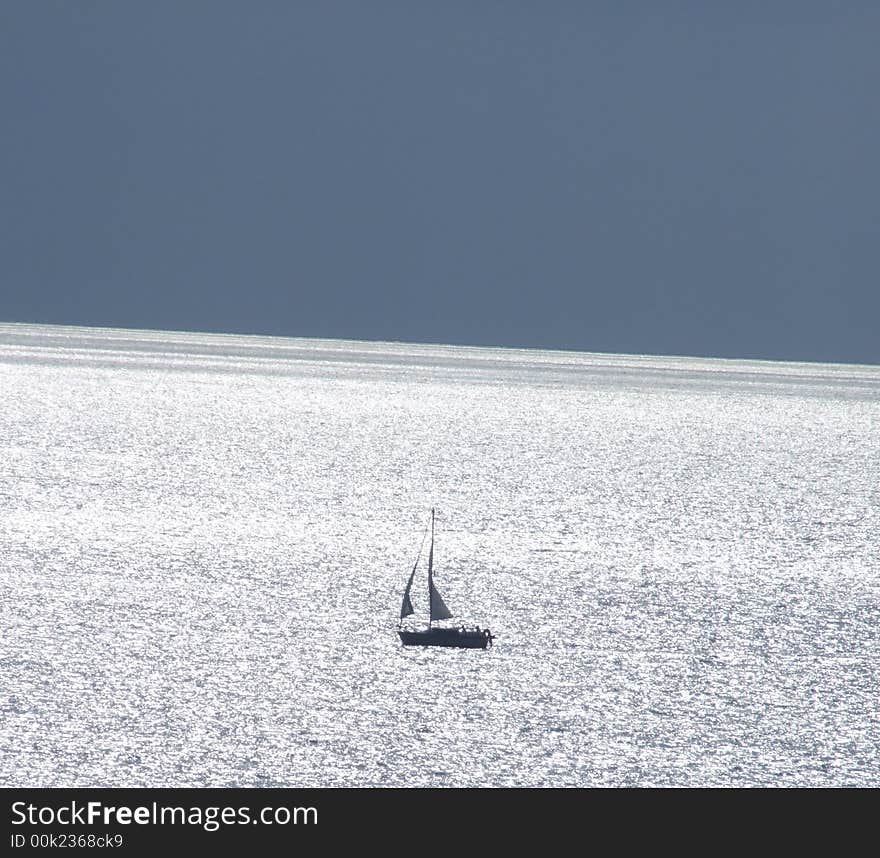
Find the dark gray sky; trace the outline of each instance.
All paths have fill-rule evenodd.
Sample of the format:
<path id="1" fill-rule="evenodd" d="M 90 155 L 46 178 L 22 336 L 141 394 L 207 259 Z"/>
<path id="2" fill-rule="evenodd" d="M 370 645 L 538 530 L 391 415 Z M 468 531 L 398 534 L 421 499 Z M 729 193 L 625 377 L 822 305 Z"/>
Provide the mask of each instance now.
<path id="1" fill-rule="evenodd" d="M 4 0 L 0 13 L 0 320 L 582 349 L 593 351 L 880 362 L 880 3 L 874 2 L 350 2 L 156 2 Z"/>

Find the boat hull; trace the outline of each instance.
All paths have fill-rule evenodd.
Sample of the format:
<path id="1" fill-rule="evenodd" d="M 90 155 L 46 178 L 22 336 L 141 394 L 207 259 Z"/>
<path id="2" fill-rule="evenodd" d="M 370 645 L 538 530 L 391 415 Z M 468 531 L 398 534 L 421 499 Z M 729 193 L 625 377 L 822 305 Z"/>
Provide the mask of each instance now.
<path id="1" fill-rule="evenodd" d="M 493 637 L 488 629 L 436 628 L 416 630 L 399 629 L 398 633 L 403 646 L 434 646 L 460 648 L 472 648 L 485 649 Z"/>

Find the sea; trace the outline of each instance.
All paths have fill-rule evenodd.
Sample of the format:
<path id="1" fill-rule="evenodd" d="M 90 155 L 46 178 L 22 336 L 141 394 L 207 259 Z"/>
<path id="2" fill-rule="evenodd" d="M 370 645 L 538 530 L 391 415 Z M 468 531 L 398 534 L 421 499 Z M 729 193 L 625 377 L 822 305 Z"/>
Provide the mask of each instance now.
<path id="1" fill-rule="evenodd" d="M 0 787 L 773 787 L 877 786 L 880 757 L 880 367 L 587 353 L 2 324 L 0 345 Z M 402 647 L 396 633 L 403 591 L 417 558 L 411 622 L 427 621 L 426 528 L 435 508 L 434 581 L 459 623 L 489 627 L 496 639 L 487 651 Z"/>

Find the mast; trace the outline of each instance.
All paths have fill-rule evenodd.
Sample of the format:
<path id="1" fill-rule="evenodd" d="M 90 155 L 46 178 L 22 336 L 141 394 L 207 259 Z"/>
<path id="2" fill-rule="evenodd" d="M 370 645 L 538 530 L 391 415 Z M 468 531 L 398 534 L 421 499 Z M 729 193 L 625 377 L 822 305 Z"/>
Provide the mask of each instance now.
<path id="1" fill-rule="evenodd" d="M 431 514 L 431 541 L 428 562 L 428 578 L 429 600 L 429 630 L 432 626 L 433 618 L 433 588 L 432 584 L 433 566 L 434 529 L 434 523 L 435 511 L 432 507 Z"/>
<path id="2" fill-rule="evenodd" d="M 429 554 L 428 567 L 429 611 L 429 631 L 432 627 L 433 619 L 442 620 L 451 618 L 453 615 L 445 603 L 442 596 L 434 585 L 433 578 L 433 555 L 434 533 L 434 509 L 432 508 L 431 528 L 432 534 L 431 546 Z"/>

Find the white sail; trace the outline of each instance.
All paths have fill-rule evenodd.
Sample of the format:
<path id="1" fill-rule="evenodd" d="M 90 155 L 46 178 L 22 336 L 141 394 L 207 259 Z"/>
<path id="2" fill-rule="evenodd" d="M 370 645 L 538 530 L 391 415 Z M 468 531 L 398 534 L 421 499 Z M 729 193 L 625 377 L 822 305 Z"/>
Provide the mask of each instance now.
<path id="1" fill-rule="evenodd" d="M 448 619 L 454 615 L 449 611 L 441 595 L 434 585 L 432 580 L 429 584 L 430 608 L 430 621 Z"/>

